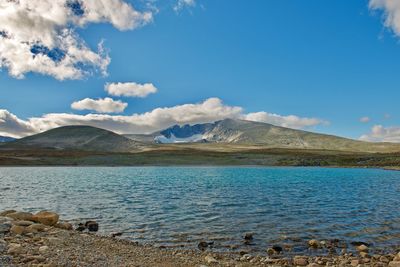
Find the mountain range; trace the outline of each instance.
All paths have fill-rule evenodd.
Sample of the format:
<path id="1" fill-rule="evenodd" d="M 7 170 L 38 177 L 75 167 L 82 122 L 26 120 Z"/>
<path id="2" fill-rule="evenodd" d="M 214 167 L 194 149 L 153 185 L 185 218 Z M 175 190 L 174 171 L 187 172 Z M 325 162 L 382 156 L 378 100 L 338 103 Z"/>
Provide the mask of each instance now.
<path id="1" fill-rule="evenodd" d="M 250 165 L 277 166 L 337 166 L 360 167 L 400 167 L 400 144 L 388 143 L 374 143 L 355 140 L 329 135 L 280 127 L 265 123 L 239 120 L 226 119 L 217 122 L 191 125 L 175 126 L 150 134 L 136 134 L 122 135 L 106 130 L 89 126 L 65 126 L 27 137 L 0 144 L 0 165 L 14 166 L 61 165 L 91 165 L 95 166 L 102 165 L 136 166 L 151 165 Z"/>

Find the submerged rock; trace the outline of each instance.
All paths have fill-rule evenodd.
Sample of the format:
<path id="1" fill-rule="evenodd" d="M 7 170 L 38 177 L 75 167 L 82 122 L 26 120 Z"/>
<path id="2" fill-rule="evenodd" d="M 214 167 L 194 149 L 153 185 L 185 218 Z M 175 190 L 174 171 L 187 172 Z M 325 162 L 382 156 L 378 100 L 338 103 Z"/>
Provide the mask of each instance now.
<path id="1" fill-rule="evenodd" d="M 255 234 L 251 233 L 245 233 L 243 237 L 244 240 L 249 241 L 253 240 L 253 235 Z"/>
<path id="2" fill-rule="evenodd" d="M 95 221 L 88 221 L 85 223 L 85 227 L 89 230 L 87 231 L 93 232 L 97 232 L 99 228 L 99 224 Z"/>

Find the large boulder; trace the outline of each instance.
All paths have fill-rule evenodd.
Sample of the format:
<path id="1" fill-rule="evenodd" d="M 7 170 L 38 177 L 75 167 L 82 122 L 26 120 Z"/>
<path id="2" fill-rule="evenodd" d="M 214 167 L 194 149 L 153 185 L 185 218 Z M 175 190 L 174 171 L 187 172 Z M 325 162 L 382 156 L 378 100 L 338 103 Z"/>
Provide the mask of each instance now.
<path id="1" fill-rule="evenodd" d="M 6 216 L 15 220 L 26 221 L 32 221 L 33 219 L 33 214 L 28 212 L 14 212 L 6 214 Z"/>
<path id="2" fill-rule="evenodd" d="M 40 211 L 34 215 L 32 220 L 39 223 L 50 226 L 53 226 L 57 224 L 59 217 L 60 216 L 56 213 L 48 211 Z"/>

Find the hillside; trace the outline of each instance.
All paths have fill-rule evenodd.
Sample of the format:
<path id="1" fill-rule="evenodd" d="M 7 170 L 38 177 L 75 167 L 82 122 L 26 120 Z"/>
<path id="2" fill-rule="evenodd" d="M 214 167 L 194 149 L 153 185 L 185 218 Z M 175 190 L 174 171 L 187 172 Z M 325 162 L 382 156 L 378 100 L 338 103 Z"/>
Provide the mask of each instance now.
<path id="1" fill-rule="evenodd" d="M 11 137 L 5 136 L 0 136 L 0 143 L 3 143 L 10 142 L 15 140 L 16 139 Z"/>
<path id="2" fill-rule="evenodd" d="M 135 140 L 146 142 L 165 143 L 217 143 L 234 145 L 246 145 L 273 148 L 298 149 L 333 150 L 360 152 L 395 152 L 400 151 L 400 144 L 384 143 L 372 143 L 355 140 L 329 135 L 316 133 L 276 126 L 266 123 L 240 120 L 226 119 L 214 123 L 210 123 L 193 125 L 175 126 L 147 136 L 143 135 L 130 135 L 129 137 Z"/>
<path id="3" fill-rule="evenodd" d="M 9 143 L 3 144 L 0 148 L 7 149 L 45 149 L 68 150 L 99 151 L 104 152 L 130 152 L 137 151 L 144 147 L 143 144 L 106 130 L 89 126 L 64 126 L 41 133 L 20 139 Z"/>

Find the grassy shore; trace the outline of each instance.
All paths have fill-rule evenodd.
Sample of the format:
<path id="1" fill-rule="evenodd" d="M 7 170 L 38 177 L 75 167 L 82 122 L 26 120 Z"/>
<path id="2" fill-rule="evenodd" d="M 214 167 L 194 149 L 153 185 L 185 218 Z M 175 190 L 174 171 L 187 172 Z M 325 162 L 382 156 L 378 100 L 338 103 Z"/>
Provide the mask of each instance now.
<path id="1" fill-rule="evenodd" d="M 145 151 L 138 153 L 112 153 L 81 151 L 55 150 L 0 150 L 0 166 L 153 166 L 158 165 L 162 166 L 177 165 L 216 165 L 223 166 L 236 165 L 273 166 L 304 166 L 349 167 L 372 167 L 398 169 L 400 165 L 400 153 L 358 153 L 341 151 L 313 150 L 269 149 L 250 149 L 245 147 L 230 149 L 204 150 L 193 147 L 165 146 L 157 149 Z"/>

